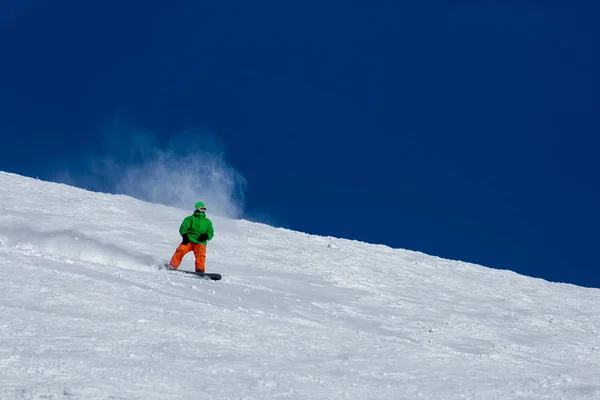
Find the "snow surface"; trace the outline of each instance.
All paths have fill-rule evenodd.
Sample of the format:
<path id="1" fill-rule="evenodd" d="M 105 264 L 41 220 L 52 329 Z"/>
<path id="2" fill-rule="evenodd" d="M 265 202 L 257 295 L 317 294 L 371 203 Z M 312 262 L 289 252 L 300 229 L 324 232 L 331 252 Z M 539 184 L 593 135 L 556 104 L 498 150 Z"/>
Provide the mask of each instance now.
<path id="1" fill-rule="evenodd" d="M 169 259 L 180 240 L 178 226 L 188 211 L 147 203 L 129 197 L 97 193 L 0 172 L 0 399 L 523 399 L 600 399 L 600 290 L 547 281 L 389 247 L 327 237 L 319 237 L 240 220 L 213 218 L 216 235 L 208 247 L 208 270 L 224 274 L 221 282 L 204 281 L 194 276 L 159 269 L 155 266 Z M 193 270 L 193 254 L 185 258 L 182 269 Z"/>

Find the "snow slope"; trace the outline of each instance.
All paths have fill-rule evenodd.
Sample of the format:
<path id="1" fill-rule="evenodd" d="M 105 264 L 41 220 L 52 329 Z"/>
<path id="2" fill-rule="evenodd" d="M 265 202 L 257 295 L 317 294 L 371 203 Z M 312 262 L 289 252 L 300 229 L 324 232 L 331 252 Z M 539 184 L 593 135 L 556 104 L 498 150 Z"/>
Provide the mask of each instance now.
<path id="1" fill-rule="evenodd" d="M 216 234 L 208 249 L 208 270 L 224 274 L 221 282 L 203 281 L 193 276 L 157 269 L 156 265 L 169 259 L 179 241 L 178 225 L 188 212 L 120 196 L 96 193 L 0 172 L 0 399 L 495 399 L 600 399 L 600 291 L 525 277 L 512 273 L 377 245 L 310 235 L 243 221 L 213 218 Z M 191 253 L 184 261 L 182 269 L 194 269 Z"/>

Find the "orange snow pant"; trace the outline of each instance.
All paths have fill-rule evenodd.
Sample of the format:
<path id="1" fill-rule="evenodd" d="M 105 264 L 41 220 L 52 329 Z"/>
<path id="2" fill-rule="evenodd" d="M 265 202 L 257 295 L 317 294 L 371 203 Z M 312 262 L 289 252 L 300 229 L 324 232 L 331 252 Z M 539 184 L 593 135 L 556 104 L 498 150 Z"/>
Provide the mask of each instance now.
<path id="1" fill-rule="evenodd" d="M 187 244 L 180 244 L 177 248 L 170 262 L 171 267 L 178 269 L 181 263 L 184 256 L 189 252 L 193 251 L 195 256 L 195 272 L 205 272 L 206 248 L 206 244 L 198 244 L 190 242 Z"/>

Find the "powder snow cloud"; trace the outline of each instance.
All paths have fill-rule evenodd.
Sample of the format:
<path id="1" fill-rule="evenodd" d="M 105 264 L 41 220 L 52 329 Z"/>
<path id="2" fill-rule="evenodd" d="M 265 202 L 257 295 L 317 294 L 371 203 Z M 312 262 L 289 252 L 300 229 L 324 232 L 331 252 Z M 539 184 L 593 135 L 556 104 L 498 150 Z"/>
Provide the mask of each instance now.
<path id="1" fill-rule="evenodd" d="M 194 202 L 204 201 L 212 214 L 233 218 L 241 217 L 244 211 L 246 180 L 226 159 L 223 147 L 214 133 L 205 129 L 189 129 L 172 135 L 167 139 L 162 140 L 156 133 L 143 130 L 131 122 L 115 119 L 111 124 L 101 130 L 102 134 L 98 145 L 92 150 L 84 151 L 77 167 L 72 166 L 60 173 L 57 180 L 92 190 L 128 195 L 146 201 L 192 210 Z"/>

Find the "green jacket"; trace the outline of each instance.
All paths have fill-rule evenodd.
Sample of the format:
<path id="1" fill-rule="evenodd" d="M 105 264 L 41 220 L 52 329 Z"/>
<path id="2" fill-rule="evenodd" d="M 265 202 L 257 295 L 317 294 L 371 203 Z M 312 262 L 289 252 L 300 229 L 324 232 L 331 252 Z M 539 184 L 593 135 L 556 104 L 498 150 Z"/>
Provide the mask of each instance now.
<path id="1" fill-rule="evenodd" d="M 194 214 L 189 216 L 184 219 L 180 227 L 179 231 L 181 235 L 187 234 L 190 242 L 197 243 L 205 244 L 214 237 L 214 231 L 213 226 L 211 220 L 206 217 L 205 213 L 199 211 L 195 211 Z M 203 233 L 205 233 L 209 236 L 207 241 L 199 241 L 198 236 Z"/>

